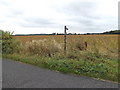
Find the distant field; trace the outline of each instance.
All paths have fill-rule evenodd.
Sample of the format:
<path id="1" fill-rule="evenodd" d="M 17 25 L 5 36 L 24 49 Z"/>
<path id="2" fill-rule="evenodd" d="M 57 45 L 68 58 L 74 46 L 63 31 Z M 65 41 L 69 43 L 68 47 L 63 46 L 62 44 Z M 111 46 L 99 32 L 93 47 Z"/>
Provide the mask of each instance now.
<path id="1" fill-rule="evenodd" d="M 98 50 L 99 52 L 100 53 L 106 55 L 106 54 L 110 54 L 110 57 L 115 57 L 115 59 L 118 55 L 118 35 L 67 35 L 67 50 L 69 51 L 73 50 L 76 46 L 76 44 L 80 44 L 86 42 L 87 42 L 87 50 L 91 52 L 95 51 L 93 50 Z M 64 42 L 63 39 L 64 41 L 64 36 L 62 35 L 47 35 L 45 36 L 13 36 L 17 39 L 24 44 L 27 42 L 34 40 L 41 40 L 45 39 L 49 41 L 54 40 L 60 44 L 63 49 Z"/>

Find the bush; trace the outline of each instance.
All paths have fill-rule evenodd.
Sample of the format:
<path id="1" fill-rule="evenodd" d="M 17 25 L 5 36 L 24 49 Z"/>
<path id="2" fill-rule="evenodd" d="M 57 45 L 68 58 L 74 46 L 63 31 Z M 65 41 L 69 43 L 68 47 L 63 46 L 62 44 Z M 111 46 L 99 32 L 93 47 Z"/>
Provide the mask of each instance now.
<path id="1" fill-rule="evenodd" d="M 14 39 L 12 35 L 13 33 L 12 31 L 12 33 L 8 31 L 1 31 L 2 33 L 2 53 L 5 54 L 11 54 L 17 52 L 19 52 L 19 45 L 20 43 L 16 40 Z"/>

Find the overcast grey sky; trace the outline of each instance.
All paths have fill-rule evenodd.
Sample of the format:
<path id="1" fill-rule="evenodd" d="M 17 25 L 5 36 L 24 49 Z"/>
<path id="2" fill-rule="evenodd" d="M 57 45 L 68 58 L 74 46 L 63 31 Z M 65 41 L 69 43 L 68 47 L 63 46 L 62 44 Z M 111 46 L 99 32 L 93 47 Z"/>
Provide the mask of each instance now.
<path id="1" fill-rule="evenodd" d="M 23 34 L 42 33 L 53 33 L 55 32 L 62 33 L 64 25 L 67 25 L 69 29 L 68 33 L 69 32 L 74 33 L 72 32 L 81 33 L 97 32 L 101 32 L 118 29 L 118 1 L 120 0 L 0 0 L 0 29 L 12 31 L 14 31 L 14 34 Z"/>

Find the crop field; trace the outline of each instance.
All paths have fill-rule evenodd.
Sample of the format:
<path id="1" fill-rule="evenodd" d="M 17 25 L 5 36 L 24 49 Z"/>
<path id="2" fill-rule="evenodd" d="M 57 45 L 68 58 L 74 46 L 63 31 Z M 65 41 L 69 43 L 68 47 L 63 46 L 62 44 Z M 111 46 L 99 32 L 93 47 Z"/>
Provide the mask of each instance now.
<path id="1" fill-rule="evenodd" d="M 118 56 L 118 35 L 67 35 L 67 51 L 70 52 L 68 51 L 72 52 L 76 50 L 80 51 L 84 51 L 85 48 L 86 50 L 87 51 L 92 52 L 96 52 L 103 55 L 109 55 L 110 58 L 117 58 Z M 62 50 L 63 50 L 64 44 L 64 36 L 62 35 L 47 35 L 45 36 L 13 36 L 17 39 L 24 45 L 26 45 L 26 43 L 34 41 L 37 41 L 35 42 L 42 40 L 40 41 L 45 41 L 47 42 L 43 42 L 41 43 L 47 44 L 51 42 L 52 43 L 56 43 L 57 47 L 59 46 L 61 49 Z M 84 42 L 87 42 L 87 47 L 84 48 Z M 48 46 L 51 47 L 53 46 Z"/>

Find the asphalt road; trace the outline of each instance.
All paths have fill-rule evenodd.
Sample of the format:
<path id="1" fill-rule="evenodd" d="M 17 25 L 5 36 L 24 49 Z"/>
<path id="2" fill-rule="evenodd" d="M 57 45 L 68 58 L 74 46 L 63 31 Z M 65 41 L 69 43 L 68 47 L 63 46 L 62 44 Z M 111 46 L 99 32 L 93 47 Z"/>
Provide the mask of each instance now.
<path id="1" fill-rule="evenodd" d="M 10 60 L 8 60 L 4 59 L 2 62 L 2 75 L 3 79 L 2 87 L 5 88 L 118 88 L 118 84 L 117 83 L 113 83 L 111 82 L 98 80 L 87 77 L 74 75 L 65 74 L 58 72 L 53 71 L 46 69 L 40 68 L 35 66 L 29 65 L 14 61 Z"/>

